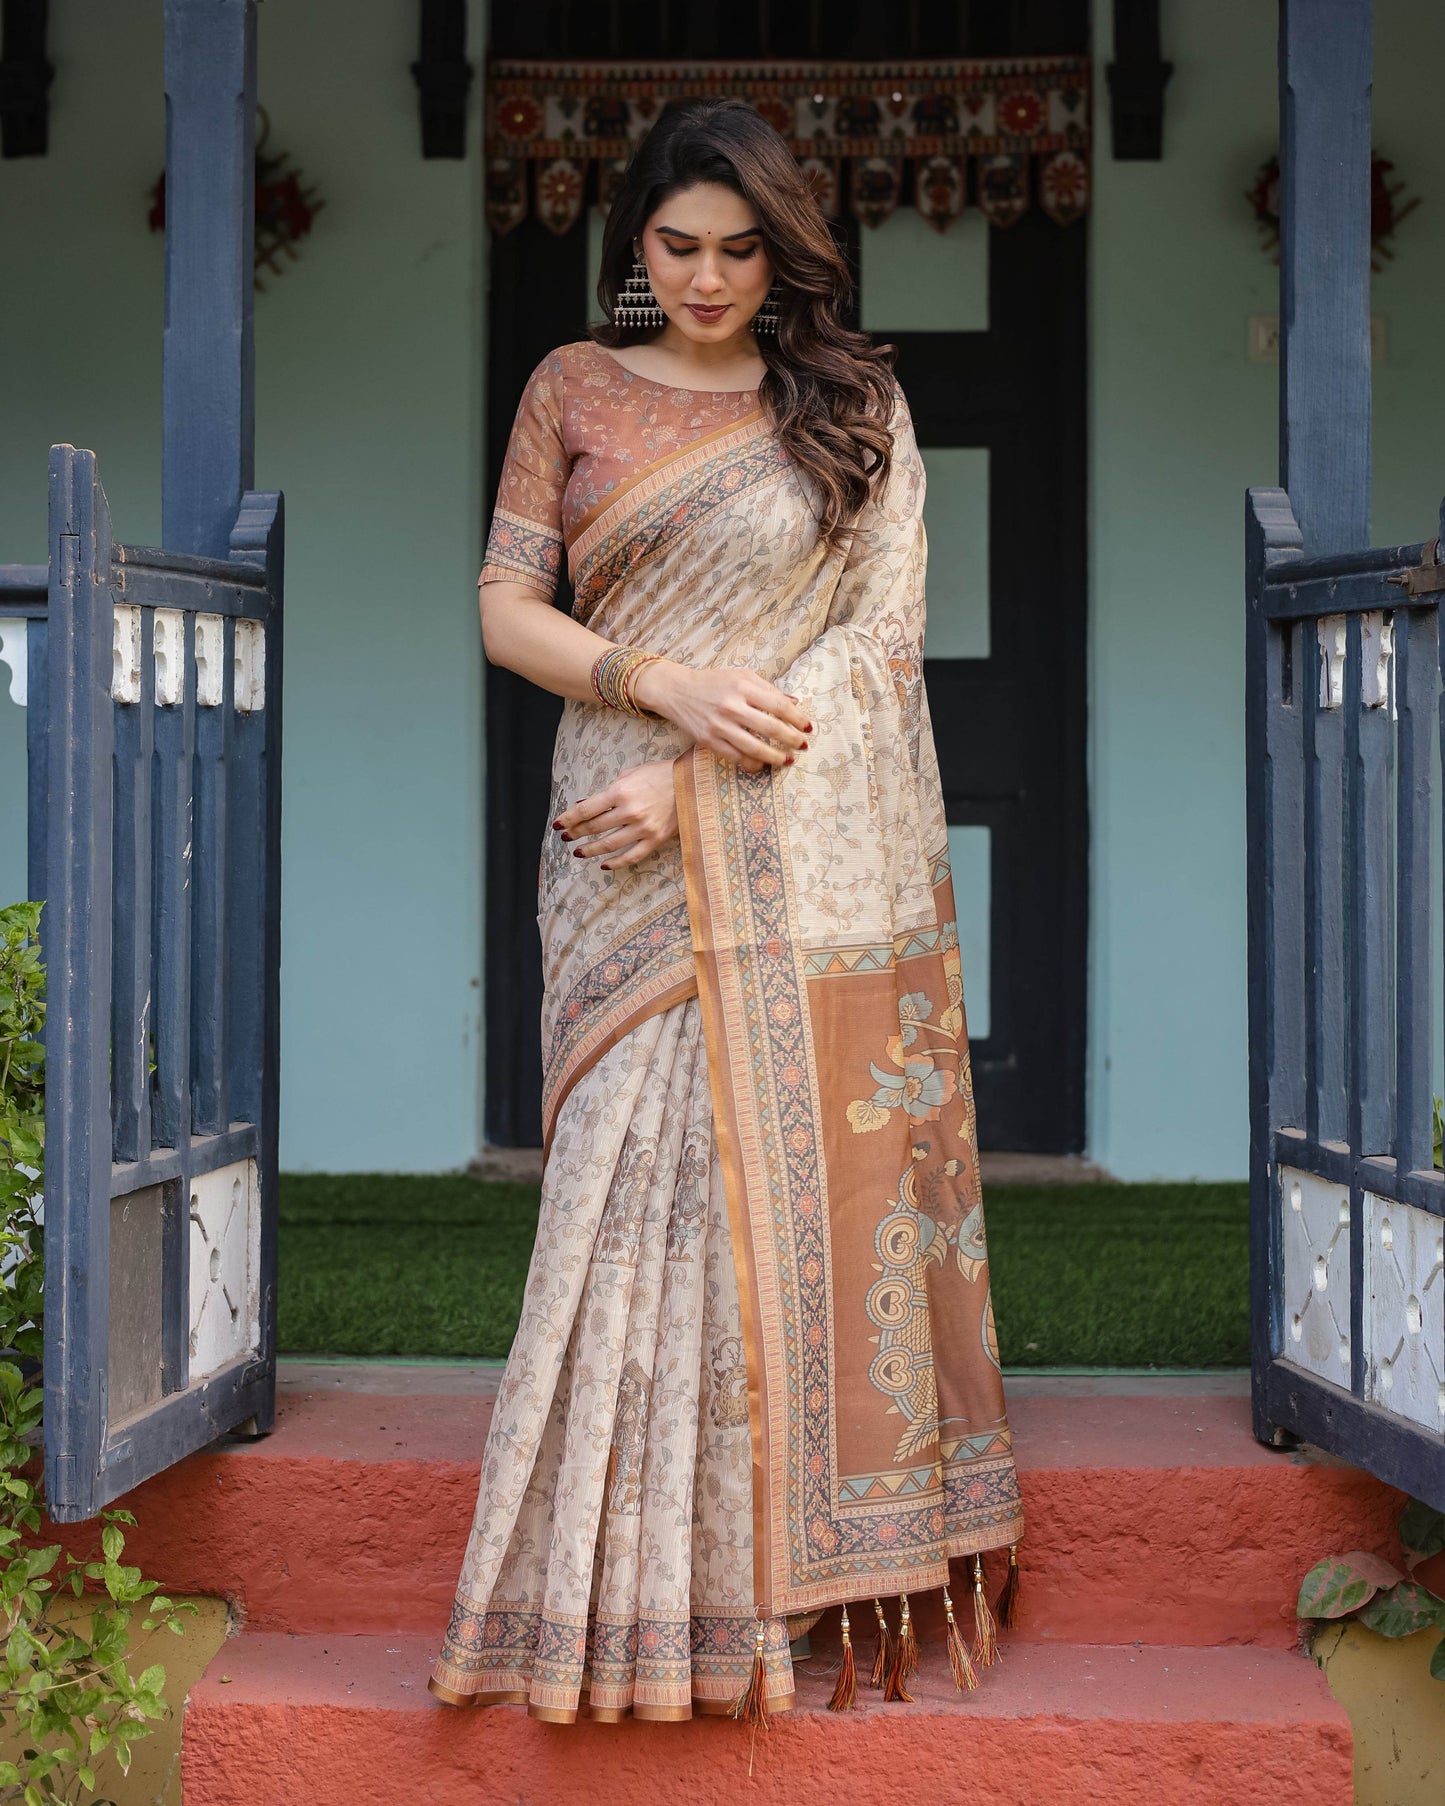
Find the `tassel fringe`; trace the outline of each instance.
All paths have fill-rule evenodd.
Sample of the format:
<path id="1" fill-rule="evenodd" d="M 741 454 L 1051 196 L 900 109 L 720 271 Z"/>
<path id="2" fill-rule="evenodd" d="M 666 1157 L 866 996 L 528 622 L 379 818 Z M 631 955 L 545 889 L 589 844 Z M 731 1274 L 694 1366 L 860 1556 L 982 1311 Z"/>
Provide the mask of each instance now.
<path id="1" fill-rule="evenodd" d="M 842 1664 L 837 1684 L 828 1705 L 829 1711 L 838 1712 L 854 1709 L 857 1695 L 857 1681 L 855 1663 L 851 1640 L 849 1618 L 845 1604 L 841 1618 Z"/>
<path id="2" fill-rule="evenodd" d="M 877 1623 L 877 1643 L 869 1683 L 874 1689 L 883 1687 L 891 1664 L 892 1656 L 891 1640 L 881 1600 L 874 1598 L 874 1606 Z"/>
<path id="3" fill-rule="evenodd" d="M 913 1697 L 907 1690 L 906 1681 L 918 1669 L 918 1650 L 907 1595 L 903 1593 L 900 1597 L 900 1626 L 884 1690 L 884 1701 L 899 1700 L 913 1704 Z"/>
<path id="4" fill-rule="evenodd" d="M 974 1555 L 972 1580 L 975 1639 L 972 1653 L 957 1619 L 954 1602 L 946 1585 L 943 1589 L 948 1660 L 955 1687 L 961 1692 L 976 1690 L 980 1683 L 979 1670 L 995 1665 L 1000 1658 L 998 1629 L 1012 1627 L 1017 1617 L 1020 1582 L 1016 1544 L 1011 1546 L 1006 1578 L 994 1611 L 987 1600 L 981 1555 Z M 919 1668 L 919 1650 L 907 1594 L 899 1594 L 900 1622 L 896 1636 L 890 1633 L 882 1600 L 873 1600 L 878 1635 L 868 1685 L 882 1689 L 885 1701 L 914 1702 L 907 1683 Z M 765 1625 L 760 1617 L 750 1682 L 732 1711 L 733 1718 L 769 1729 L 765 1698 Z M 846 1604 L 841 1615 L 842 1660 L 838 1679 L 827 1707 L 832 1712 L 856 1710 L 859 1679 Z"/>
<path id="5" fill-rule="evenodd" d="M 765 1689 L 766 1673 L 765 1643 L 766 1639 L 766 1620 L 759 1614 L 753 1659 L 749 1680 L 743 1692 L 732 1708 L 731 1718 L 769 1731 Z"/>
<path id="6" fill-rule="evenodd" d="M 953 1603 L 946 1586 L 943 1593 L 947 1625 L 947 1645 L 950 1667 L 956 1687 L 961 1692 L 976 1689 L 979 1685 L 977 1673 L 971 1660 L 965 1641 L 956 1621 Z"/>
<path id="7" fill-rule="evenodd" d="M 1010 1546 L 1006 1579 L 995 1607 L 996 1621 L 1000 1629 L 1012 1629 L 1016 1625 L 1019 1602 L 1020 1580 L 1017 1549 L 1017 1544 Z"/>
<path id="8" fill-rule="evenodd" d="M 974 1658 L 978 1667 L 992 1667 L 998 1659 L 996 1625 L 984 1591 L 982 1563 L 979 1555 L 974 1556 L 973 1585 L 976 1639 Z"/>

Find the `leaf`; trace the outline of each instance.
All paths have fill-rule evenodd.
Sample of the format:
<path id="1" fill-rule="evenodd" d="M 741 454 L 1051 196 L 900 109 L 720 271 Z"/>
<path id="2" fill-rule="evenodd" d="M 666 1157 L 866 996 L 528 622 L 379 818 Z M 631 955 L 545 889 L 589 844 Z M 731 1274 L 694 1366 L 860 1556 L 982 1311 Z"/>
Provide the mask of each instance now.
<path id="1" fill-rule="evenodd" d="M 1380 1593 L 1359 1611 L 1358 1622 L 1388 1639 L 1408 1636 L 1433 1624 L 1445 1629 L 1445 1602 L 1426 1588 L 1411 1580 L 1402 1580 L 1394 1586 Z"/>
<path id="2" fill-rule="evenodd" d="M 1416 1499 L 1411 1499 L 1407 1504 L 1401 1517 L 1400 1535 L 1408 1566 L 1413 1568 L 1418 1562 L 1445 1549 L 1445 1514 Z"/>
<path id="3" fill-rule="evenodd" d="M 41 1548 L 33 1548 L 27 1551 L 26 1558 L 28 1573 L 33 1577 L 46 1574 L 54 1565 L 61 1551 L 61 1546 L 57 1544 Z"/>
<path id="4" fill-rule="evenodd" d="M 163 1665 L 155 1664 L 144 1670 L 137 1683 L 138 1690 L 150 1694 L 159 1694 L 165 1683 L 165 1671 Z"/>
<path id="5" fill-rule="evenodd" d="M 1311 1569 L 1302 1582 L 1297 1605 L 1297 1615 L 1303 1618 L 1337 1619 L 1357 1610 L 1383 1588 L 1392 1587 L 1403 1578 L 1395 1568 L 1369 1552 L 1353 1551 L 1344 1556 L 1326 1558 Z"/>
<path id="6" fill-rule="evenodd" d="M 1429 1666 L 1429 1673 L 1433 1679 L 1445 1681 L 1445 1637 L 1442 1637 L 1432 1654 Z"/>
<path id="7" fill-rule="evenodd" d="M 860 1099 L 847 1105 L 846 1117 L 855 1133 L 868 1133 L 880 1129 L 890 1120 L 891 1111 L 867 1099 Z"/>

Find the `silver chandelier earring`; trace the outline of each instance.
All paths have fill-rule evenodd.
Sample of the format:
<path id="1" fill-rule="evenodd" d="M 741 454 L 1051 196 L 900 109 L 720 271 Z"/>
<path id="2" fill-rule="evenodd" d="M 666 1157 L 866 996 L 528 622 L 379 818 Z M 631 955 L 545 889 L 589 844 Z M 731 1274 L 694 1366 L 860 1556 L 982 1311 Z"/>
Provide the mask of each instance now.
<path id="1" fill-rule="evenodd" d="M 652 290 L 645 262 L 639 257 L 634 263 L 632 272 L 615 302 L 613 310 L 614 324 L 620 327 L 658 327 L 664 323 L 665 315 Z"/>
<path id="2" fill-rule="evenodd" d="M 781 315 L 782 292 L 778 283 L 774 282 L 754 318 L 753 324 L 756 331 L 764 333 L 776 333 Z"/>

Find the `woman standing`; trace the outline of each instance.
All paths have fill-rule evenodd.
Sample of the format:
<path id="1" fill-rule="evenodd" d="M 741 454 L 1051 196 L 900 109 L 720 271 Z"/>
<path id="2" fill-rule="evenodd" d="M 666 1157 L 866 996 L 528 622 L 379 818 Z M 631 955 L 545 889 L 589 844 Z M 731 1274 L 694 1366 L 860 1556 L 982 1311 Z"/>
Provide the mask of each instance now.
<path id="1" fill-rule="evenodd" d="M 873 1679 L 899 1698 L 916 1655 L 907 1595 L 949 1584 L 948 1558 L 968 1557 L 977 1640 L 971 1657 L 946 1592 L 950 1653 L 961 1686 L 994 1648 L 979 1552 L 1014 1545 L 1022 1524 L 994 1335 L 946 827 L 923 687 L 924 471 L 888 356 L 839 323 L 847 270 L 785 142 L 746 104 L 702 100 L 666 112 L 635 155 L 608 217 L 599 290 L 613 324 L 546 357 L 526 385 L 502 475 L 479 592 L 487 656 L 568 699 L 556 742 L 553 827 L 541 862 L 545 1170 L 539 1228 L 519 1327 L 497 1398 L 453 1617 L 429 1684 L 449 1704 L 512 1701 L 551 1721 L 782 1709 L 794 1696 L 788 1639 L 827 1605 L 863 1602 L 880 1635 Z M 570 619 L 550 605 L 564 550 L 576 595 Z M 833 1704 L 851 1699 L 851 1646 Z"/>

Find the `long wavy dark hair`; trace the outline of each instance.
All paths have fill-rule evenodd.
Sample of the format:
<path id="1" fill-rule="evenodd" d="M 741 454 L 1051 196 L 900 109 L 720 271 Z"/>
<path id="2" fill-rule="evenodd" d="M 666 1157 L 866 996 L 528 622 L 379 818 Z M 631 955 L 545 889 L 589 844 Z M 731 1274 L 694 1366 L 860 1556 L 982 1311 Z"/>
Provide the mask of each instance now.
<path id="1" fill-rule="evenodd" d="M 758 393 L 777 436 L 798 469 L 813 481 L 821 500 L 819 526 L 825 540 L 836 541 L 890 466 L 894 347 L 875 347 L 866 334 L 848 329 L 839 316 L 852 290 L 849 273 L 805 178 L 781 136 L 746 102 L 727 98 L 672 102 L 634 152 L 607 216 L 597 294 L 607 322 L 590 328 L 594 340 L 612 348 L 647 342 L 658 329 L 612 324 L 614 304 L 633 267 L 634 249 L 648 220 L 669 196 L 702 183 L 721 184 L 750 202 L 760 223 L 764 246 L 781 296 L 777 335 L 757 337 L 767 369 Z"/>

